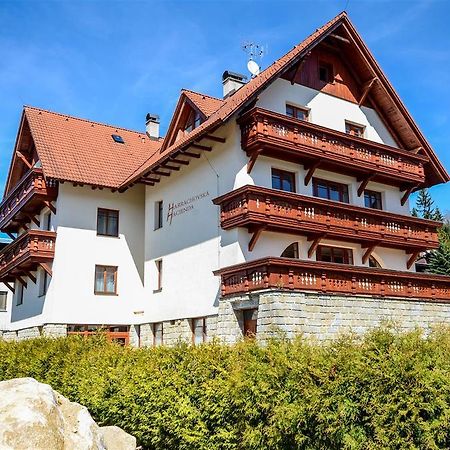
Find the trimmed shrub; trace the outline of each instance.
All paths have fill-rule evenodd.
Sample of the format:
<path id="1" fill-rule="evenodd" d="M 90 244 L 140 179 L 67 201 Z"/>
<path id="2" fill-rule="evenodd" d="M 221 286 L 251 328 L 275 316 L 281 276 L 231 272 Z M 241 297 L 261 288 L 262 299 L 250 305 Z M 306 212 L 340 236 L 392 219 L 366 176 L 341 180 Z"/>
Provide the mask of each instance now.
<path id="1" fill-rule="evenodd" d="M 279 338 L 263 347 L 252 341 L 244 341 L 230 347 L 216 342 L 194 347 L 182 343 L 172 348 L 131 349 L 110 343 L 101 335 L 87 339 L 75 336 L 57 339 L 42 338 L 19 342 L 0 342 L 0 379 L 30 376 L 51 386 L 72 400 L 87 406 L 93 416 L 101 425 L 115 424 L 137 437 L 140 444 L 149 449 L 309 449 L 450 449 L 450 330 L 441 328 L 424 337 L 419 330 L 408 333 L 398 333 L 391 328 L 379 328 L 361 338 L 345 336 L 333 342 L 319 345 L 300 339 L 290 341 Z"/>

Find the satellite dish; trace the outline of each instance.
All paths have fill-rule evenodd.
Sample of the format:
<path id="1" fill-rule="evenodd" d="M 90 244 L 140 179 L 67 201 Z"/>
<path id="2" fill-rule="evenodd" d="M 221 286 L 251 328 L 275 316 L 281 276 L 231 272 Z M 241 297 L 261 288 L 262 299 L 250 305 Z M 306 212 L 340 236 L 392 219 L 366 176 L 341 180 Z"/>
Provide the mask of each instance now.
<path id="1" fill-rule="evenodd" d="M 247 67 L 252 76 L 257 76 L 260 72 L 260 68 L 258 64 L 253 60 L 249 60 L 247 64 Z"/>

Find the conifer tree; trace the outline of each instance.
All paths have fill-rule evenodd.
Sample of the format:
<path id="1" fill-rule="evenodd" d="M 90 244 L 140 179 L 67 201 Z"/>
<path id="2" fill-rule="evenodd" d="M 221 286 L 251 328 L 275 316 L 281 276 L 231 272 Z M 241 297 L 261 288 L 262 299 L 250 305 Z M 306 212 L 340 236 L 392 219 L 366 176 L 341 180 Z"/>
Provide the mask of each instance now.
<path id="1" fill-rule="evenodd" d="M 416 202 L 416 206 L 413 208 L 412 215 L 426 219 L 434 219 L 435 208 L 433 208 L 434 202 L 427 188 L 422 188 L 419 192 Z"/>
<path id="2" fill-rule="evenodd" d="M 439 248 L 430 252 L 429 263 L 429 272 L 446 275 L 450 275 L 450 225 L 447 221 L 442 227 L 439 232 Z"/>

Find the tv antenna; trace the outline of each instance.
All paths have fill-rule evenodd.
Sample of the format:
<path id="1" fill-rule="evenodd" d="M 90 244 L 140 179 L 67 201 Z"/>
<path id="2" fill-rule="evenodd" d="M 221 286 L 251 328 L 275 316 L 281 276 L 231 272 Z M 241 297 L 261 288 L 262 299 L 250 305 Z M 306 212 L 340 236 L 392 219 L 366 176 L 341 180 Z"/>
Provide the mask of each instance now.
<path id="1" fill-rule="evenodd" d="M 243 51 L 247 53 L 248 57 L 247 67 L 252 76 L 255 77 L 259 74 L 261 69 L 260 64 L 264 56 L 268 53 L 268 49 L 267 45 L 265 46 L 252 42 L 248 41 L 243 43 L 242 46 Z"/>

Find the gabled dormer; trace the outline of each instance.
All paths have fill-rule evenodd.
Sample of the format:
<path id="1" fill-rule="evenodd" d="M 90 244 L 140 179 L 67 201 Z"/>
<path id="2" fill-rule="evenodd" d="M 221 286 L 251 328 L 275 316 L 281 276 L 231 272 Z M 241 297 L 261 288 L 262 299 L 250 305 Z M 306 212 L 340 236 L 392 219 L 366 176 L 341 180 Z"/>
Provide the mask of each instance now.
<path id="1" fill-rule="evenodd" d="M 168 129 L 167 134 L 161 149 L 161 154 L 167 148 L 174 144 L 197 128 L 213 113 L 223 104 L 223 100 L 187 90 L 182 90 Z"/>

